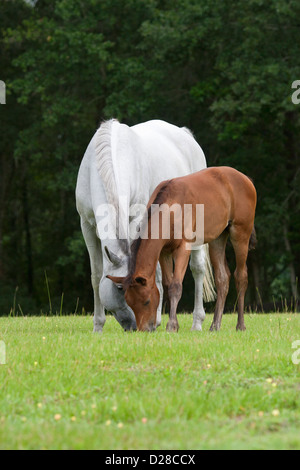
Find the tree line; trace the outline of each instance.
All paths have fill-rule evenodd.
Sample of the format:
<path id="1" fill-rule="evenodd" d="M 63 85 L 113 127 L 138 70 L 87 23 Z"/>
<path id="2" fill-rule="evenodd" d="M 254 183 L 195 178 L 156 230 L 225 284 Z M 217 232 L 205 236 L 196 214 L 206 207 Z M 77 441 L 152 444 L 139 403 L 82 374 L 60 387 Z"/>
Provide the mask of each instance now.
<path id="1" fill-rule="evenodd" d="M 258 242 L 257 249 L 250 253 L 248 264 L 250 282 L 246 302 L 252 309 L 271 310 L 291 305 L 295 310 L 300 272 L 300 216 L 299 126 L 300 107 L 292 102 L 292 83 L 299 78 L 300 3 L 295 0 L 235 0 L 84 0 L 3 0 L 0 5 L 0 79 L 6 84 L 6 104 L 0 105 L 1 138 L 0 143 L 0 314 L 38 314 L 42 312 L 80 312 L 92 309 L 89 262 L 80 229 L 74 195 L 77 174 L 81 159 L 90 139 L 102 120 L 114 117 L 130 126 L 151 119 L 162 119 L 177 125 L 189 127 L 206 154 L 208 166 L 230 165 L 247 174 L 253 180 L 258 192 L 256 227 Z M 188 311 L 193 310 L 192 278 L 187 274 L 181 308 Z M 232 308 L 235 299 L 234 288 L 228 298 L 228 308 Z M 229 265 L 234 268 L 233 251 L 228 246 Z"/>

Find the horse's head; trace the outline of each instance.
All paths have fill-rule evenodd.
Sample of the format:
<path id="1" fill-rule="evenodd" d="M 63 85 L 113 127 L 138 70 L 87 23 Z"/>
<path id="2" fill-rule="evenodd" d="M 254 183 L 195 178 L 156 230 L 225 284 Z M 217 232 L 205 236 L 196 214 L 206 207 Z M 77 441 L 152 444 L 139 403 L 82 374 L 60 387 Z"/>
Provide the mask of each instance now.
<path id="1" fill-rule="evenodd" d="M 119 276 L 128 270 L 128 257 L 119 250 L 113 251 L 106 246 L 105 245 L 104 250 L 105 257 L 104 274 L 100 283 L 100 295 L 101 301 L 105 308 L 113 314 L 124 330 L 136 330 L 136 321 L 133 313 L 131 309 L 127 304 L 125 299 L 123 287 L 121 283 L 113 283 L 106 277 L 106 273 L 109 272 L 115 276 Z"/>
<path id="2" fill-rule="evenodd" d="M 156 327 L 156 318 L 160 295 L 154 279 L 149 279 L 138 275 L 131 277 L 121 277 L 107 276 L 107 278 L 113 281 L 116 285 L 121 286 L 125 292 L 125 300 L 134 312 L 138 330 L 143 331 L 154 331 Z"/>

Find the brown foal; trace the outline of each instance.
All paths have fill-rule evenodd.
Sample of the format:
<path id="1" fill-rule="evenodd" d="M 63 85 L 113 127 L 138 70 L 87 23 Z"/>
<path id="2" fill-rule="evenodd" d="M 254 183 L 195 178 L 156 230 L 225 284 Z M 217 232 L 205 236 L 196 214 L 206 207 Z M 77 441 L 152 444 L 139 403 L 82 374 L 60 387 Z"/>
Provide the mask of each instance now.
<path id="1" fill-rule="evenodd" d="M 228 167 L 211 167 L 190 175 L 163 182 L 155 189 L 148 204 L 148 219 L 145 228 L 145 237 L 139 238 L 132 245 L 130 273 L 125 277 L 106 276 L 114 282 L 123 286 L 127 303 L 133 310 L 136 318 L 138 330 L 151 331 L 156 328 L 156 313 L 159 302 L 159 294 L 155 281 L 156 266 L 159 260 L 162 271 L 162 280 L 169 297 L 170 311 L 167 331 L 178 331 L 179 327 L 176 314 L 177 306 L 182 294 L 182 283 L 187 267 L 191 250 L 197 241 L 192 235 L 198 231 L 196 205 L 204 205 L 204 214 L 201 244 L 208 243 L 211 262 L 214 270 L 217 298 L 211 330 L 220 330 L 223 311 L 229 287 L 230 274 L 224 250 L 229 236 L 235 252 L 236 266 L 234 274 L 238 300 L 238 313 L 237 330 L 245 330 L 244 317 L 244 299 L 248 281 L 246 261 L 250 247 L 254 247 L 255 241 L 254 221 L 256 204 L 256 190 L 250 179 L 235 169 Z M 169 219 L 169 234 L 163 237 L 162 216 L 156 217 L 152 207 L 171 207 L 175 208 Z M 191 230 L 178 238 L 178 225 L 182 230 L 186 224 L 182 215 L 185 204 L 193 208 L 190 215 Z M 151 239 L 152 229 L 158 223 L 158 236 Z"/>

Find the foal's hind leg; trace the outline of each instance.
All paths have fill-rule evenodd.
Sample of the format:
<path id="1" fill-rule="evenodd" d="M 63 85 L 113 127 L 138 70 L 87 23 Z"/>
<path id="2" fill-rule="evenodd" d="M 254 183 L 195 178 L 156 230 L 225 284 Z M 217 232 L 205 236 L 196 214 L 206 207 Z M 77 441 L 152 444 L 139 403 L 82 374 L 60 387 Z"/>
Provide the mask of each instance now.
<path id="1" fill-rule="evenodd" d="M 214 274 L 217 293 L 217 299 L 216 303 L 214 316 L 210 331 L 216 330 L 220 329 L 222 317 L 224 309 L 225 301 L 229 290 L 230 272 L 227 264 L 225 252 L 227 239 L 228 237 L 228 232 L 224 231 L 216 240 L 212 241 L 209 245 L 209 250 L 211 262 L 214 270 Z"/>
<path id="2" fill-rule="evenodd" d="M 193 321 L 192 330 L 202 331 L 202 324 L 205 318 L 205 312 L 203 304 L 203 281 L 204 281 L 206 262 L 204 245 L 201 249 L 191 251 L 190 265 L 191 271 L 194 279 L 195 285 L 195 295 L 193 315 Z"/>
<path id="3" fill-rule="evenodd" d="M 243 229 L 242 227 L 238 227 L 232 226 L 230 230 L 230 238 L 235 252 L 236 262 L 236 268 L 234 274 L 237 293 L 238 299 L 238 320 L 236 330 L 245 330 L 246 328 L 244 322 L 244 299 L 248 284 L 248 277 L 246 261 L 248 256 L 249 246 L 249 240 L 252 233 L 247 230 Z"/>

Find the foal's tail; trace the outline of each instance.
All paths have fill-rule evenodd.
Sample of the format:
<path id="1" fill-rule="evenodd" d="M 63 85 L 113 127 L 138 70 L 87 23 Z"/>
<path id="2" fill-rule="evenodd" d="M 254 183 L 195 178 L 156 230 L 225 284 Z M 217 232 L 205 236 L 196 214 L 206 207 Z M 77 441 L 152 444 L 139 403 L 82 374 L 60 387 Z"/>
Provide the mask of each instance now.
<path id="1" fill-rule="evenodd" d="M 254 250 L 256 246 L 257 242 L 256 231 L 254 225 L 253 228 L 250 238 L 249 243 L 249 251 L 252 250 Z"/>
<path id="2" fill-rule="evenodd" d="M 204 301 L 207 302 L 211 302 L 215 300 L 216 299 L 216 295 L 214 278 L 213 271 L 210 259 L 209 252 L 209 245 L 205 243 L 206 265 L 205 275 L 203 283 L 203 293 Z"/>

